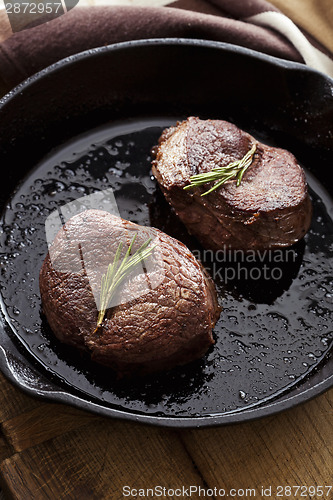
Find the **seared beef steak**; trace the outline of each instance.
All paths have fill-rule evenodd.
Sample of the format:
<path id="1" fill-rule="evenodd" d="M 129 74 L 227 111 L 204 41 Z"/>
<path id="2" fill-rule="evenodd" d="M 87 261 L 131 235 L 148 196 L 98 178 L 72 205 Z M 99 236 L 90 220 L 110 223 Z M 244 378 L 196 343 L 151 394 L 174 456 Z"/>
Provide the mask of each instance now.
<path id="1" fill-rule="evenodd" d="M 186 226 L 189 232 L 197 237 L 204 247 L 216 250 L 225 248 L 249 250 L 258 250 L 291 246 L 302 238 L 310 226 L 312 210 L 304 172 L 293 155 L 285 150 L 264 145 L 231 123 L 219 120 L 203 120 L 191 117 L 176 126 L 165 130 L 156 149 L 156 158 L 153 162 L 153 172 L 166 198 Z M 244 157 L 255 143 L 256 151 L 252 163 L 245 173 L 238 188 L 235 179 L 230 180 L 216 190 L 205 196 L 200 196 L 214 185 L 209 184 L 188 190 L 182 189 L 190 183 L 190 177 L 197 174 L 208 172 L 217 167 L 225 166 Z"/>
<path id="2" fill-rule="evenodd" d="M 145 373 L 167 369 L 184 364 L 203 356 L 213 342 L 212 329 L 219 315 L 215 288 L 210 278 L 206 276 L 201 267 L 189 250 L 181 243 L 156 229 L 139 226 L 103 211 L 89 210 L 71 218 L 58 233 L 44 262 L 40 274 L 40 286 L 43 309 L 52 330 L 59 340 L 82 349 L 88 349 L 93 360 L 111 367 L 120 374 Z M 131 274 L 119 289 L 120 299 L 117 305 L 108 310 L 101 327 L 96 330 L 98 311 L 92 290 L 100 285 L 101 276 L 114 258 L 118 245 L 122 241 L 126 250 L 135 233 L 138 233 L 132 251 L 136 250 L 149 238 L 153 238 L 152 244 L 157 242 L 157 265 L 151 268 L 151 275 L 143 272 Z M 147 279 L 151 283 L 160 283 L 155 287 L 133 298 L 133 291 L 142 288 Z M 97 269 L 94 278 L 86 271 L 90 269 Z M 156 276 L 163 268 L 163 276 Z M 154 259 L 155 250 L 149 258 Z"/>

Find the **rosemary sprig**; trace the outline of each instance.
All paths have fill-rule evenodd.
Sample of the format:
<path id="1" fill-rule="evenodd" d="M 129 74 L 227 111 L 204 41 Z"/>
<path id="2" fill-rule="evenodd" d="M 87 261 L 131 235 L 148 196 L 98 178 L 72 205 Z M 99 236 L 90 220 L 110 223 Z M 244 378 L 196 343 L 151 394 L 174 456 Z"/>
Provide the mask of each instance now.
<path id="1" fill-rule="evenodd" d="M 119 243 L 113 262 L 109 264 L 107 271 L 102 277 L 101 281 L 100 302 L 100 309 L 97 322 L 97 327 L 95 331 L 100 327 L 105 317 L 106 312 L 109 307 L 117 289 L 138 264 L 143 261 L 152 254 L 155 245 L 149 248 L 148 247 L 151 241 L 151 238 L 144 242 L 140 248 L 132 255 L 130 254 L 138 233 L 135 233 L 124 257 L 121 260 L 121 254 L 123 247 L 123 242 Z"/>
<path id="2" fill-rule="evenodd" d="M 204 196 L 217 189 L 229 180 L 236 178 L 237 180 L 237 188 L 240 184 L 244 174 L 251 164 L 256 150 L 256 144 L 255 143 L 242 159 L 234 161 L 226 166 L 214 168 L 209 172 L 198 174 L 190 177 L 190 184 L 182 189 L 187 190 L 210 182 L 219 181 L 211 188 L 200 196 Z"/>

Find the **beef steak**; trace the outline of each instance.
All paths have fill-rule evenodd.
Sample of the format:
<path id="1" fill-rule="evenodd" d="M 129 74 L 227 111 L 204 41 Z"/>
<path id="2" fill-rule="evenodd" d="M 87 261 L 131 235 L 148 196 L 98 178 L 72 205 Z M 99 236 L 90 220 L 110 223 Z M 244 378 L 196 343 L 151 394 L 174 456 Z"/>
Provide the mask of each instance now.
<path id="1" fill-rule="evenodd" d="M 213 343 L 212 329 L 219 316 L 219 311 L 214 284 L 185 245 L 154 228 L 142 227 L 100 210 L 88 210 L 71 218 L 58 233 L 42 266 L 40 274 L 40 289 L 44 313 L 54 334 L 60 341 L 90 352 L 92 360 L 111 367 L 120 375 L 136 373 L 146 373 L 168 369 L 202 357 Z M 156 247 L 149 259 L 157 260 L 150 271 L 132 273 L 119 289 L 118 304 L 108 310 L 101 327 L 96 330 L 98 313 L 93 289 L 100 289 L 101 276 L 113 260 L 120 241 L 124 243 L 124 252 L 135 233 L 136 235 L 133 252 L 151 237 Z M 149 291 L 142 285 L 150 283 Z M 94 274 L 87 272 L 93 268 Z M 155 281 L 155 286 L 150 285 Z"/>
<path id="2" fill-rule="evenodd" d="M 302 238 L 309 228 L 311 221 L 312 210 L 304 172 L 293 155 L 286 150 L 262 144 L 253 137 L 232 124 L 221 120 L 203 120 L 191 117 L 164 131 L 155 150 L 156 157 L 153 163 L 153 172 L 167 200 L 190 232 L 207 248 L 217 250 L 225 248 L 248 250 L 260 250 L 290 246 Z M 213 184 L 201 186 L 188 190 L 182 189 L 190 183 L 190 176 L 211 171 L 215 167 L 225 166 L 244 157 L 255 143 L 256 150 L 252 163 L 245 173 L 238 188 L 235 179 L 230 180 L 207 196 L 202 196 Z"/>

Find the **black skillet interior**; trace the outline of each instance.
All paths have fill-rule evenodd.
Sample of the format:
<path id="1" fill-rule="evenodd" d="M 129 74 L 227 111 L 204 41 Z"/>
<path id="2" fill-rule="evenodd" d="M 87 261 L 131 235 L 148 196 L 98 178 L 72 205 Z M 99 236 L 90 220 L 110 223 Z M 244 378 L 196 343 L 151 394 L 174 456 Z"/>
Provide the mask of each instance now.
<path id="1" fill-rule="evenodd" d="M 266 415 L 292 406 L 322 392 L 333 384 L 332 334 L 333 235 L 332 186 L 326 185 L 326 172 L 333 164 L 333 84 L 328 78 L 301 65 L 282 61 L 238 47 L 208 41 L 157 40 L 133 42 L 94 50 L 62 61 L 32 78 L 2 100 L 0 108 L 0 155 L 3 172 L 1 202 L 3 209 L 1 243 L 2 316 L 0 362 L 3 373 L 30 393 L 71 404 L 106 415 L 170 426 L 198 426 L 237 422 Z M 117 381 L 110 371 L 100 367 L 55 340 L 40 312 L 38 273 L 46 251 L 44 220 L 56 206 L 99 190 L 113 187 L 121 215 L 138 223 L 156 226 L 183 241 L 199 256 L 203 250 L 187 233 L 163 199 L 150 172 L 150 152 L 163 128 L 189 115 L 230 120 L 264 141 L 290 149 L 307 169 L 314 209 L 312 230 L 284 259 L 281 279 L 241 279 L 225 284 L 218 270 L 227 266 L 209 258 L 204 262 L 214 276 L 223 311 L 215 330 L 216 344 L 203 360 L 165 374 L 134 381 Z M 227 262 L 228 269 L 236 268 L 239 262 Z"/>

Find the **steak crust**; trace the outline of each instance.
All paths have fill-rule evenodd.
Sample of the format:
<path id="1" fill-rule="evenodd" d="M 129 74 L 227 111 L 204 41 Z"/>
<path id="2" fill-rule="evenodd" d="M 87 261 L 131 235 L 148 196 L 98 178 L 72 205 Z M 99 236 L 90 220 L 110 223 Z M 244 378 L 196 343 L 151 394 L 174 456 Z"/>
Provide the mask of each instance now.
<path id="1" fill-rule="evenodd" d="M 291 246 L 303 237 L 310 227 L 312 210 L 304 172 L 294 156 L 288 151 L 261 143 L 249 134 L 228 122 L 220 120 L 201 120 L 195 117 L 191 117 L 164 131 L 155 150 L 155 157 L 152 168 L 154 174 L 165 197 L 187 228 L 206 248 L 217 250 L 225 248 L 248 250 L 264 250 Z M 240 160 L 249 150 L 256 143 L 256 151 L 252 163 L 245 173 L 240 185 L 236 187 L 236 180 L 230 180 L 207 196 L 200 196 L 213 185 L 209 184 L 187 190 L 182 189 L 190 183 L 190 176 L 211 171 L 215 167 L 225 166 L 234 161 Z"/>
<path id="2" fill-rule="evenodd" d="M 62 342 L 90 352 L 92 360 L 112 368 L 121 376 L 136 373 L 142 374 L 169 369 L 202 357 L 213 343 L 212 329 L 219 316 L 220 311 L 213 282 L 203 271 L 200 265 L 185 245 L 156 229 L 139 226 L 100 210 L 89 210 L 71 218 L 58 233 L 42 266 L 40 274 L 40 288 L 44 313 L 55 336 Z M 149 237 L 158 238 L 158 267 L 163 266 L 162 280 L 158 286 L 131 300 L 133 289 L 139 289 L 147 279 L 145 273 L 137 273 L 125 281 L 119 292 L 125 301 L 108 310 L 101 327 L 96 331 L 98 313 L 93 291 L 100 281 L 102 271 L 92 279 L 87 275 L 87 269 L 97 263 L 100 269 L 105 269 L 113 259 L 120 242 L 129 242 L 137 232 L 133 251 L 137 250 Z M 78 248 L 84 248 L 84 262 L 80 253 Z M 149 278 L 154 279 L 154 267 Z"/>

